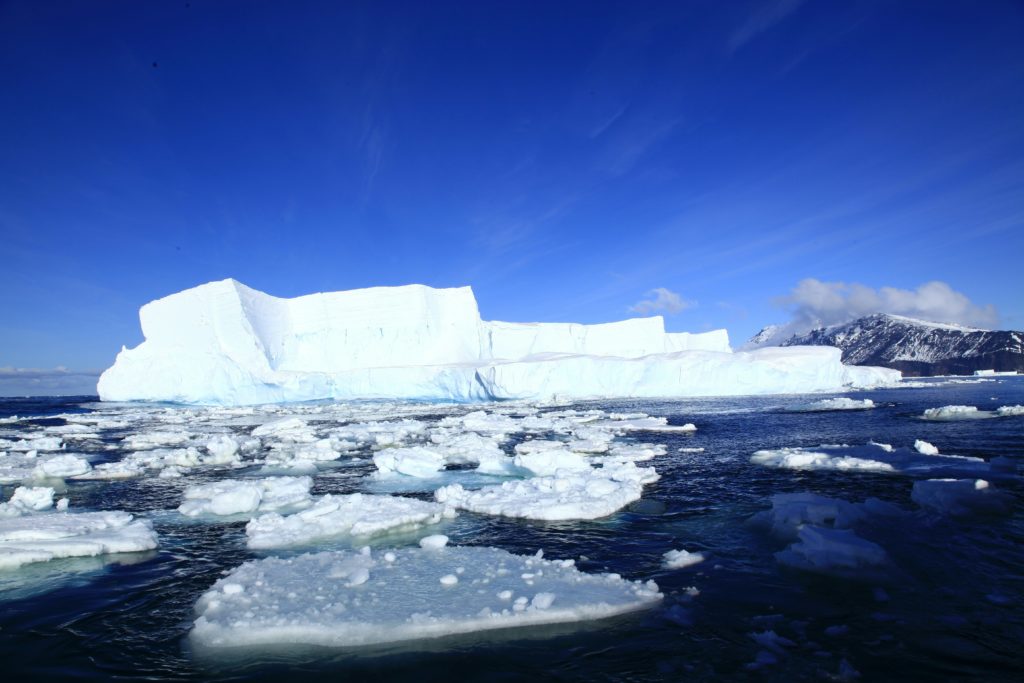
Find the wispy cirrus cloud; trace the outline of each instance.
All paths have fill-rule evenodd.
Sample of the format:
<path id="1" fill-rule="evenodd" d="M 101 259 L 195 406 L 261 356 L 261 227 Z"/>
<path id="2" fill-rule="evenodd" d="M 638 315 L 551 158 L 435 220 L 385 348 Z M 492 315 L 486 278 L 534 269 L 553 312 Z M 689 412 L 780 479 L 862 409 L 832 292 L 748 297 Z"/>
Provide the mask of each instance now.
<path id="1" fill-rule="evenodd" d="M 762 5 L 758 10 L 749 15 L 745 21 L 733 32 L 728 41 L 729 52 L 734 52 L 763 32 L 768 30 L 782 21 L 804 4 L 805 0 L 770 0 Z"/>
<path id="2" fill-rule="evenodd" d="M 681 295 L 666 288 L 656 288 L 646 293 L 648 298 L 639 301 L 628 309 L 631 311 L 643 315 L 647 315 L 658 312 L 663 312 L 667 314 L 677 314 L 696 305 L 695 301 L 685 300 Z"/>

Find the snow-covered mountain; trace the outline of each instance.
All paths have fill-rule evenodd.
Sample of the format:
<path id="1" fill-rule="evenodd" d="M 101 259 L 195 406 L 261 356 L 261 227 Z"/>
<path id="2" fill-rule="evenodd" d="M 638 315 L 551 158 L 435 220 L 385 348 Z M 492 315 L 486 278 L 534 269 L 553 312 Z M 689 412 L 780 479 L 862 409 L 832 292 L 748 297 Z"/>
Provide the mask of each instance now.
<path id="1" fill-rule="evenodd" d="M 841 348 L 843 362 L 855 365 L 883 366 L 898 369 L 908 376 L 921 376 L 955 374 L 971 374 L 977 370 L 1015 371 L 1024 372 L 1024 331 L 989 331 L 954 325 L 929 322 L 890 314 L 875 314 L 837 325 L 815 329 L 809 332 L 770 342 L 780 346 L 819 345 Z M 753 337 L 747 346 L 760 346 L 777 334 L 778 326 L 768 326 Z"/>

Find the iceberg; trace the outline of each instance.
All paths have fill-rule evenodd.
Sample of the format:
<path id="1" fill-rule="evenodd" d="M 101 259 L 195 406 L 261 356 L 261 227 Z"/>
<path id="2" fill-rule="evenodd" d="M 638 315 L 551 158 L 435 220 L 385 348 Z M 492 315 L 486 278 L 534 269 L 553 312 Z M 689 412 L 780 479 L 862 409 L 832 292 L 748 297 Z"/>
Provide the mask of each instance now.
<path id="1" fill-rule="evenodd" d="M 476 401 L 515 399 L 712 396 L 829 391 L 896 384 L 901 374 L 889 369 L 842 365 L 839 350 L 828 347 L 779 347 L 733 353 L 725 329 L 699 334 L 666 332 L 660 316 L 600 324 L 491 322 L 482 320 L 471 288 L 438 289 L 414 285 L 311 294 L 290 299 L 276 298 L 229 279 L 195 287 L 143 305 L 139 314 L 145 341 L 133 349 L 122 349 L 113 365 L 101 375 L 97 389 L 102 401 L 170 401 L 195 404 L 244 405 L 325 399 L 410 399 Z"/>

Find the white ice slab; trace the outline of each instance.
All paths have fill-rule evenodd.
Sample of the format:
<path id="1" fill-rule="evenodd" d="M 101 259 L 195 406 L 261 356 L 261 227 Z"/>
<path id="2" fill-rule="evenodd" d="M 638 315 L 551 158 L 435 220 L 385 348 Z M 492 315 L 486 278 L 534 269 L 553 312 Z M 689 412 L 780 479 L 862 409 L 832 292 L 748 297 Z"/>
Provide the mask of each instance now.
<path id="1" fill-rule="evenodd" d="M 189 487 L 184 494 L 184 500 L 178 509 L 181 514 L 191 517 L 197 517 L 207 515 L 220 516 L 241 515 L 259 512 L 270 512 L 307 507 L 313 503 L 309 492 L 313 482 L 311 477 L 305 476 L 293 477 L 283 476 L 258 479 L 226 479 Z"/>
<path id="2" fill-rule="evenodd" d="M 436 499 L 445 504 L 478 513 L 549 521 L 579 519 L 595 519 L 607 516 L 641 498 L 643 485 L 657 479 L 654 469 L 637 467 L 632 463 L 624 463 L 612 468 L 592 468 L 579 471 L 561 470 L 555 475 L 508 482 L 471 491 L 457 484 L 442 487 L 435 492 Z"/>
<path id="3" fill-rule="evenodd" d="M 157 547 L 157 537 L 148 520 L 136 520 L 130 513 L 118 511 L 75 513 L 47 512 L 0 519 L 0 569 L 11 569 L 30 563 L 62 558 L 95 556 L 104 554 L 150 550 Z"/>
<path id="4" fill-rule="evenodd" d="M 415 640 L 496 629 L 597 620 L 653 606 L 663 597 L 654 583 L 629 581 L 613 574 L 585 574 L 576 569 L 571 560 L 563 562 L 514 555 L 494 547 L 450 547 L 403 549 L 383 553 L 327 552 L 286 559 L 269 558 L 244 564 L 219 581 L 198 600 L 191 640 L 205 647 L 233 647 L 296 644 L 350 647 Z"/>
<path id="5" fill-rule="evenodd" d="M 799 470 L 867 471 L 908 475 L 917 475 L 939 473 L 984 476 L 997 476 L 1005 471 L 979 458 L 953 455 L 940 455 L 929 443 L 918 440 L 915 449 L 903 448 L 893 448 L 885 444 L 871 443 L 859 446 L 847 445 L 825 445 L 813 448 L 792 448 L 768 449 L 755 452 L 751 457 L 751 463 L 769 467 Z"/>
<path id="6" fill-rule="evenodd" d="M 348 495 L 326 495 L 316 500 L 313 506 L 300 512 L 286 516 L 273 513 L 262 515 L 251 520 L 246 527 L 247 545 L 254 549 L 262 549 L 306 545 L 322 540 L 343 536 L 363 537 L 437 523 L 453 513 L 443 505 L 399 496 L 356 494 Z"/>
<path id="7" fill-rule="evenodd" d="M 852 410 L 868 410 L 876 407 L 876 404 L 870 399 L 864 399 L 858 400 L 845 397 L 837 397 L 814 401 L 807 403 L 797 404 L 786 409 L 791 412 L 818 412 Z"/>

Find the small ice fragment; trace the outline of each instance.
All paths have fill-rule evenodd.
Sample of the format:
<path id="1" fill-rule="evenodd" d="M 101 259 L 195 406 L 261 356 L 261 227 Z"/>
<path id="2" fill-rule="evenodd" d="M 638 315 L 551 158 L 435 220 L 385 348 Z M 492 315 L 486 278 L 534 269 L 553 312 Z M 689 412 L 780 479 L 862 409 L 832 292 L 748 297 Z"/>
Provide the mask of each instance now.
<path id="1" fill-rule="evenodd" d="M 419 542 L 420 547 L 425 549 L 436 550 L 444 548 L 448 544 L 449 539 L 446 535 L 438 534 L 423 537 Z"/>

